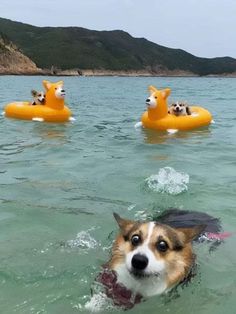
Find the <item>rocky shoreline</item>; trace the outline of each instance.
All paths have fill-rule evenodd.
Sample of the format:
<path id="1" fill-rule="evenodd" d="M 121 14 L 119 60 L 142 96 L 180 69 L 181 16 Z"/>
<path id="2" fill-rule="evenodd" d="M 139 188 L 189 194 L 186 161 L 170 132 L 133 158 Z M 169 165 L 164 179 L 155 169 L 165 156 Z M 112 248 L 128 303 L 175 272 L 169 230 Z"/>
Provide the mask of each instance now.
<path id="1" fill-rule="evenodd" d="M 26 60 L 20 56 L 20 60 L 25 62 L 19 66 L 13 64 L 7 67 L 3 67 L 1 64 L 1 57 L 0 60 L 0 75 L 29 75 L 36 76 L 40 75 L 45 76 L 67 76 L 100 77 L 107 76 L 116 77 L 114 76 L 123 77 L 200 77 L 200 76 L 191 72 L 186 71 L 174 70 L 176 71 L 164 70 L 159 72 L 155 72 L 146 70 L 124 70 L 120 71 L 95 69 L 90 69 L 80 70 L 76 69 L 64 70 L 57 70 L 41 69 L 36 66 L 30 59 Z M 236 77 L 236 72 L 232 73 L 223 74 L 215 75 L 215 74 L 204 76 L 207 77 Z M 30 67 L 28 62 L 28 61 L 30 61 Z"/>

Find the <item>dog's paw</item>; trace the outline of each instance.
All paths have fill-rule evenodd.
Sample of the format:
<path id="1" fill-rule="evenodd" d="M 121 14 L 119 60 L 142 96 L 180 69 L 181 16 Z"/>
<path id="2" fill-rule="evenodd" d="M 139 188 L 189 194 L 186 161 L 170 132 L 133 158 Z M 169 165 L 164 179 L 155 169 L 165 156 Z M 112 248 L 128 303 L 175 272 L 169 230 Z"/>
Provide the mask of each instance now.
<path id="1" fill-rule="evenodd" d="M 32 121 L 41 122 L 45 121 L 44 120 L 44 119 L 39 117 L 36 117 L 32 118 Z"/>

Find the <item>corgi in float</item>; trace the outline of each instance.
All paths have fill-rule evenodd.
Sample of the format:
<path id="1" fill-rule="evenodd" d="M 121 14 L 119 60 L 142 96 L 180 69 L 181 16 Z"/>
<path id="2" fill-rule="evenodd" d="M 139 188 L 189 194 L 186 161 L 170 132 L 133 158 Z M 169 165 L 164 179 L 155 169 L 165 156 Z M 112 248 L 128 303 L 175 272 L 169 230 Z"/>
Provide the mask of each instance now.
<path id="1" fill-rule="evenodd" d="M 35 91 L 37 90 L 31 90 L 31 94 L 33 97 L 33 102 L 32 100 L 31 105 L 44 105 L 45 101 L 45 93 L 41 91 L 42 92 Z"/>
<path id="2" fill-rule="evenodd" d="M 168 113 L 171 114 L 175 115 L 176 116 L 182 116 L 191 115 L 191 111 L 190 106 L 185 103 L 181 102 L 177 102 L 179 101 L 176 102 L 171 104 L 168 110 Z"/>

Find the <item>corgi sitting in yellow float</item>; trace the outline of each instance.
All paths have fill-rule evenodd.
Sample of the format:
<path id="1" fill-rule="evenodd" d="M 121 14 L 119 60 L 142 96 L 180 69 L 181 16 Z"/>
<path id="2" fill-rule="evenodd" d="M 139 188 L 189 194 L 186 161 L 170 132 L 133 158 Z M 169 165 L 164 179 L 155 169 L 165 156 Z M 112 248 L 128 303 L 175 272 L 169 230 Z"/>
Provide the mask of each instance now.
<path id="1" fill-rule="evenodd" d="M 201 127 L 208 126 L 212 121 L 212 117 L 209 111 L 201 107 L 197 106 L 191 106 L 191 115 L 176 115 L 168 113 L 168 104 L 167 99 L 171 92 L 172 91 L 168 88 L 161 90 L 156 89 L 154 86 L 149 86 L 150 96 L 146 99 L 147 111 L 144 112 L 141 118 L 141 124 L 143 127 L 160 131 L 176 132 L 177 131 L 185 131 Z"/>
<path id="2" fill-rule="evenodd" d="M 65 91 L 63 85 L 63 81 L 61 81 L 54 83 L 44 80 L 43 85 L 46 91 L 45 94 L 44 106 L 38 105 L 30 106 L 31 102 L 15 102 L 8 104 L 5 108 L 5 116 L 8 117 L 19 119 L 38 121 L 53 122 L 63 122 L 72 121 L 71 112 L 64 102 L 65 96 Z"/>

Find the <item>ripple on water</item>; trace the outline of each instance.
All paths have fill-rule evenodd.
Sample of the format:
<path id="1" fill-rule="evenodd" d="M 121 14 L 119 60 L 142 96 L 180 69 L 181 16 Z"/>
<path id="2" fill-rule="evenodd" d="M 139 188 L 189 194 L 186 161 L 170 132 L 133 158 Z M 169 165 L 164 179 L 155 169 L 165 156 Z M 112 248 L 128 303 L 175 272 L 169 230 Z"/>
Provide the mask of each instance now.
<path id="1" fill-rule="evenodd" d="M 179 172 L 174 169 L 175 168 L 169 167 L 164 167 L 159 170 L 158 174 L 156 174 L 152 175 L 145 180 L 149 188 L 150 189 L 155 192 L 171 194 L 172 195 L 177 195 L 188 190 L 189 176 L 187 173 Z"/>

